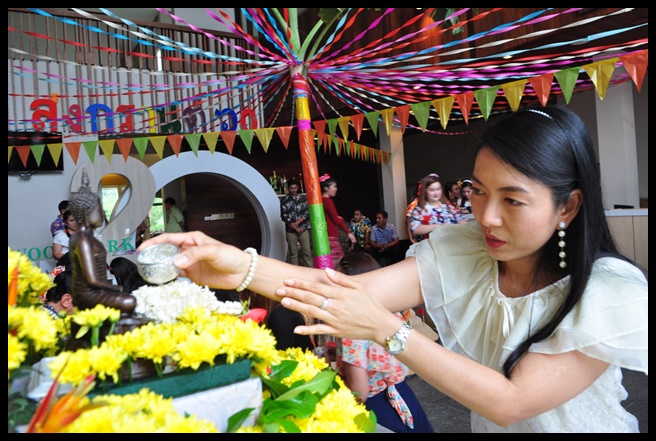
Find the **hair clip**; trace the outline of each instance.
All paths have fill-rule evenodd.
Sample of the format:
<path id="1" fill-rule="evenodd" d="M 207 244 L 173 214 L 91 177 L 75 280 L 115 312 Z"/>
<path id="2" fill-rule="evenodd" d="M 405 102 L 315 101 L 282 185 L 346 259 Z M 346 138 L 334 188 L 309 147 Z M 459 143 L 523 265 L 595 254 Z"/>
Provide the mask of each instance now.
<path id="1" fill-rule="evenodd" d="M 330 179 L 331 178 L 330 175 L 326 174 L 325 174 L 323 175 L 319 178 L 320 183 L 321 182 L 324 182 Z"/>
<path id="2" fill-rule="evenodd" d="M 530 112 L 531 112 L 542 115 L 552 120 L 554 119 L 547 113 L 546 112 L 535 109 L 526 109 Z"/>

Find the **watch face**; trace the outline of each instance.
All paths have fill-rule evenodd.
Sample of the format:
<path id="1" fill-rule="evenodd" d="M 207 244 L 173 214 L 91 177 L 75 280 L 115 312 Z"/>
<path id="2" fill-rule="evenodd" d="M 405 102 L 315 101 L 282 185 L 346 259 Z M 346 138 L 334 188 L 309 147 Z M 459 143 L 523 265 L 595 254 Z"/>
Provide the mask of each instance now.
<path id="1" fill-rule="evenodd" d="M 391 353 L 399 353 L 403 348 L 403 342 L 396 338 L 394 338 L 389 341 L 388 347 L 388 351 Z"/>

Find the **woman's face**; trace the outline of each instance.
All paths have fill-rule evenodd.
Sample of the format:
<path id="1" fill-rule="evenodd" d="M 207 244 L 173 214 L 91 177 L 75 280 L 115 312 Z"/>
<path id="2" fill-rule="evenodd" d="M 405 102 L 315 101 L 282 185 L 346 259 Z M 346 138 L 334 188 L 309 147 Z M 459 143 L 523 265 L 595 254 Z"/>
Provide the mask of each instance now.
<path id="1" fill-rule="evenodd" d="M 331 183 L 326 189 L 324 193 L 327 196 L 332 198 L 333 197 L 336 195 L 338 188 L 336 183 Z"/>
<path id="2" fill-rule="evenodd" d="M 471 201 L 473 214 L 480 229 L 484 235 L 487 250 L 492 257 L 501 261 L 509 261 L 527 259 L 534 261 L 537 257 L 536 253 L 552 236 L 556 230 L 561 210 L 555 211 L 550 189 L 524 175 L 500 160 L 487 148 L 483 148 L 478 154 L 475 163 L 473 177 L 474 187 Z"/>
<path id="3" fill-rule="evenodd" d="M 440 182 L 434 182 L 427 187 L 426 192 L 426 199 L 429 203 L 434 204 L 439 202 L 443 194 L 443 190 L 442 186 Z"/>
<path id="4" fill-rule="evenodd" d="M 461 189 L 462 197 L 463 197 L 467 200 L 471 200 L 472 192 L 472 188 L 470 187 L 464 187 Z"/>
<path id="5" fill-rule="evenodd" d="M 77 224 L 75 219 L 73 216 L 69 216 L 66 221 L 66 228 L 70 231 L 75 231 L 77 228 Z"/>

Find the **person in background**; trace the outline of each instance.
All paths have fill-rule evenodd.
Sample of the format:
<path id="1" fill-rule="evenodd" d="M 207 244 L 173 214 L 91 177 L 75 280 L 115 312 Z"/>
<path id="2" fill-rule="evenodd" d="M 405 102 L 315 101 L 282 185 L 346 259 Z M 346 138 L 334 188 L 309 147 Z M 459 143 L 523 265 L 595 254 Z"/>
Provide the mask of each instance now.
<path id="1" fill-rule="evenodd" d="M 294 178 L 290 178 L 287 182 L 287 193 L 280 199 L 281 207 L 281 218 L 285 226 L 287 244 L 289 253 L 290 263 L 309 267 L 313 267 L 309 215 L 308 203 L 306 195 L 299 194 L 299 181 Z"/>
<path id="2" fill-rule="evenodd" d="M 406 209 L 406 216 L 405 221 L 406 233 L 411 244 L 415 243 L 416 241 L 412 232 L 412 229 L 410 228 L 410 224 L 412 212 L 417 205 L 419 196 L 420 195 L 421 187 L 422 180 L 419 180 L 415 188 L 414 196 L 408 205 Z"/>
<path id="3" fill-rule="evenodd" d="M 184 217 L 180 209 L 176 207 L 176 200 L 172 197 L 168 197 L 164 200 L 164 204 L 166 212 L 166 217 L 165 232 L 183 232 L 185 227 L 184 226 Z"/>
<path id="4" fill-rule="evenodd" d="M 388 214 L 385 210 L 377 211 L 376 218 L 376 223 L 371 230 L 369 243 L 370 247 L 369 252 L 377 261 L 383 267 L 395 263 L 399 260 L 399 238 L 396 226 L 392 223 L 388 222 Z"/>
<path id="5" fill-rule="evenodd" d="M 122 288 L 124 292 L 131 292 L 126 289 L 128 278 L 134 273 L 138 273 L 138 269 L 136 264 L 128 258 L 122 256 L 118 256 L 113 259 L 110 263 L 109 268 L 110 273 L 113 275 L 116 283 L 118 285 Z"/>
<path id="6" fill-rule="evenodd" d="M 339 237 L 339 229 L 342 229 L 347 235 L 352 245 L 356 242 L 355 235 L 350 231 L 344 220 L 338 213 L 333 200 L 338 190 L 336 180 L 326 173 L 319 178 L 322 192 L 322 200 L 324 209 L 324 213 L 327 226 L 327 233 L 329 240 L 331 255 L 333 262 L 333 267 L 343 257 L 344 253 Z"/>
<path id="7" fill-rule="evenodd" d="M 170 242 L 182 247 L 175 261 L 182 274 L 199 284 L 232 289 L 252 275 L 248 288 L 272 299 L 280 298 L 283 306 L 319 320 L 321 324 L 297 327 L 296 334 L 328 334 L 343 338 L 370 339 L 383 346 L 427 382 L 471 410 L 471 432 L 563 433 L 568 432 L 639 432 L 638 420 L 621 404 L 628 394 L 622 383 L 622 368 L 648 374 L 648 282 L 644 270 L 619 252 L 607 222 L 593 139 L 581 118 L 565 106 L 550 106 L 522 109 L 487 124 L 474 153 L 472 210 L 476 221 L 436 229 L 428 239 L 411 246 L 405 259 L 393 265 L 351 277 L 328 269 L 300 268 L 262 255 L 254 262 L 250 254 L 199 232 L 160 235 L 142 246 Z M 438 328 L 441 345 L 408 327 L 394 313 L 425 303 Z"/>
<path id="8" fill-rule="evenodd" d="M 72 275 L 70 270 L 59 273 L 54 279 L 55 286 L 51 288 L 46 292 L 44 301 L 42 307 L 54 318 L 59 318 L 61 313 L 62 314 L 70 315 L 74 313 L 74 307 L 73 298 L 71 294 L 71 285 Z"/>
<path id="9" fill-rule="evenodd" d="M 336 365 L 338 372 L 346 384 L 353 392 L 357 399 L 376 415 L 378 424 L 396 433 L 434 433 L 433 429 L 423 408 L 406 380 L 409 373 L 408 367 L 391 355 L 381 346 L 370 340 L 343 338 L 336 341 Z M 356 252 L 345 255 L 334 270 L 349 275 L 360 274 L 380 268 L 380 264 L 367 252 Z M 397 312 L 398 317 L 403 319 L 404 315 Z"/>
<path id="10" fill-rule="evenodd" d="M 454 207 L 458 207 L 461 196 L 461 192 L 459 184 L 457 181 L 450 181 L 446 183 L 446 188 L 445 192 L 447 201 L 451 203 Z"/>
<path id="11" fill-rule="evenodd" d="M 307 324 L 302 314 L 296 311 L 291 310 L 284 307 L 280 304 L 276 303 L 268 315 L 267 320 L 267 326 L 272 332 L 276 340 L 276 349 L 283 350 L 293 347 L 298 347 L 304 350 L 312 350 L 314 346 L 309 335 L 301 335 L 294 333 L 294 329 L 298 326 Z"/>
<path id="12" fill-rule="evenodd" d="M 62 218 L 65 224 L 65 229 L 57 232 L 53 238 L 53 256 L 58 262 L 63 256 L 63 255 L 69 252 L 69 244 L 70 238 L 77 230 L 77 223 L 71 211 L 67 209 L 64 213 Z"/>
<path id="13" fill-rule="evenodd" d="M 461 209 L 461 213 L 466 214 L 471 214 L 472 210 L 471 205 L 471 199 L 473 191 L 473 185 L 472 180 L 466 179 L 462 181 L 461 188 L 461 198 L 459 204 L 459 208 Z"/>
<path id="14" fill-rule="evenodd" d="M 416 242 L 427 239 L 430 233 L 437 227 L 447 224 L 457 224 L 465 221 L 457 208 L 451 202 L 447 200 L 444 194 L 442 184 L 439 175 L 431 173 L 422 180 L 422 186 L 417 206 L 414 209 L 411 216 L 410 227 Z"/>
<path id="15" fill-rule="evenodd" d="M 65 230 L 66 226 L 63 217 L 64 212 L 68 210 L 69 206 L 69 200 L 62 200 L 58 205 L 59 213 L 55 220 L 51 224 L 50 229 L 53 239 L 58 231 Z"/>
<path id="16" fill-rule="evenodd" d="M 369 237 L 372 225 L 370 219 L 364 215 L 361 209 L 355 209 L 349 225 L 349 230 L 356 236 L 356 243 L 351 248 L 351 252 L 366 251 L 369 247 Z"/>

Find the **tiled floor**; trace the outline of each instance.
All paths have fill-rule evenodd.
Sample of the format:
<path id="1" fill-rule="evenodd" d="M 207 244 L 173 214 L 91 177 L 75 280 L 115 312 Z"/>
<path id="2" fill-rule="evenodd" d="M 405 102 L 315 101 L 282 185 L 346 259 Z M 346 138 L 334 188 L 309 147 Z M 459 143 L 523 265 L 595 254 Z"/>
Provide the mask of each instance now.
<path id="1" fill-rule="evenodd" d="M 436 433 L 470 433 L 470 414 L 469 410 L 428 384 L 420 376 L 414 375 L 407 380 L 425 410 Z M 622 405 L 639 419 L 641 433 L 648 433 L 648 376 L 638 372 L 623 370 L 624 378 L 624 385 L 629 395 Z"/>

